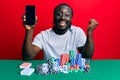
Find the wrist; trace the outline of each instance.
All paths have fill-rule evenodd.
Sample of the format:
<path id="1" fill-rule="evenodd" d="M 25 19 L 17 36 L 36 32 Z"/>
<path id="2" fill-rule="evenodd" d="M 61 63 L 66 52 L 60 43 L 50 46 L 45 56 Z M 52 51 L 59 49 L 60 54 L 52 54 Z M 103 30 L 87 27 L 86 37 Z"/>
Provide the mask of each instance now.
<path id="1" fill-rule="evenodd" d="M 88 35 L 89 34 L 92 34 L 93 32 L 93 30 L 87 30 Z"/>
<path id="2" fill-rule="evenodd" d="M 25 25 L 26 32 L 27 31 L 33 31 L 35 26 L 36 25 Z"/>
<path id="3" fill-rule="evenodd" d="M 27 30 L 26 28 L 26 33 L 33 33 L 35 31 L 33 29 Z"/>
<path id="4" fill-rule="evenodd" d="M 94 31 L 87 31 L 87 36 L 88 38 L 92 38 L 93 32 Z"/>

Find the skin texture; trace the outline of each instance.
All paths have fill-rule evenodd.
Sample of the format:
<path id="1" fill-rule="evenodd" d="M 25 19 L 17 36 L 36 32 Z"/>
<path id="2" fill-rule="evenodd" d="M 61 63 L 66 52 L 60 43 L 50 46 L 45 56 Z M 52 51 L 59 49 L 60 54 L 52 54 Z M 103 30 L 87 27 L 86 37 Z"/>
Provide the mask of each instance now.
<path id="1" fill-rule="evenodd" d="M 95 19 L 90 19 L 88 26 L 87 33 L 87 38 L 85 46 L 77 48 L 79 49 L 77 50 L 80 50 L 82 54 L 82 55 L 84 58 L 88 58 L 91 59 L 93 55 L 94 50 L 94 46 L 93 35 L 92 37 L 94 29 L 97 27 L 98 23 Z"/>
<path id="2" fill-rule="evenodd" d="M 54 17 L 54 23 L 53 21 L 54 25 L 54 28 L 53 29 L 57 35 L 58 34 L 61 35 L 66 33 L 67 31 L 71 26 L 72 17 L 71 10 L 69 7 L 65 6 L 61 6 L 57 8 L 54 13 L 55 14 Z"/>
<path id="3" fill-rule="evenodd" d="M 69 28 L 70 28 L 72 23 L 71 24 L 72 20 L 73 12 L 71 8 L 69 8 L 71 7 L 65 4 L 63 4 L 58 6 L 57 6 L 54 11 L 53 29 L 56 34 L 61 35 L 65 34 Z M 34 31 L 34 27 L 36 26 L 38 18 L 37 20 L 37 16 L 36 18 L 36 22 L 35 25 L 27 25 L 25 24 L 26 18 L 24 14 L 23 19 L 23 24 L 25 28 L 26 31 L 24 40 L 22 48 L 22 54 L 23 60 L 30 60 L 36 56 L 36 54 L 38 54 L 41 50 L 40 48 L 34 45 L 32 45 L 32 36 Z M 94 44 L 92 35 L 94 30 L 98 24 L 98 22 L 94 19 L 90 19 L 87 30 L 87 40 L 85 46 L 79 47 L 78 48 L 82 54 L 84 58 L 88 58 L 91 59 L 94 51 Z"/>

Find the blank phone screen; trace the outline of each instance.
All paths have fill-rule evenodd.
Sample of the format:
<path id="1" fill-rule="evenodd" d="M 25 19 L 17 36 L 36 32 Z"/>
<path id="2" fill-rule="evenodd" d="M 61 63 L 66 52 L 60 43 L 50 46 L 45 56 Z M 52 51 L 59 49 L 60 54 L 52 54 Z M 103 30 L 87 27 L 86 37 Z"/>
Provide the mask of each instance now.
<path id="1" fill-rule="evenodd" d="M 26 25 L 34 25 L 35 23 L 35 6 L 31 5 L 26 5 Z"/>

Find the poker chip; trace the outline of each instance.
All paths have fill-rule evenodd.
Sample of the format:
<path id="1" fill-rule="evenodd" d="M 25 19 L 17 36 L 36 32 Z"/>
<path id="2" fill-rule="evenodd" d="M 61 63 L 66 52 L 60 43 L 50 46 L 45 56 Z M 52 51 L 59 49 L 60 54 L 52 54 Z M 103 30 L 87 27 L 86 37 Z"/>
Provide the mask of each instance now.
<path id="1" fill-rule="evenodd" d="M 47 75 L 54 74 L 62 73 L 67 74 L 70 72 L 74 72 L 72 71 L 77 72 L 83 72 L 88 73 L 90 71 L 90 67 L 89 62 L 90 64 L 90 59 L 82 58 L 82 54 L 76 54 L 75 56 L 75 53 L 72 49 L 69 54 L 61 54 L 60 58 L 56 58 L 52 57 L 46 61 L 48 62 L 46 63 L 45 63 L 37 65 L 36 70 L 37 73 L 45 76 Z"/>

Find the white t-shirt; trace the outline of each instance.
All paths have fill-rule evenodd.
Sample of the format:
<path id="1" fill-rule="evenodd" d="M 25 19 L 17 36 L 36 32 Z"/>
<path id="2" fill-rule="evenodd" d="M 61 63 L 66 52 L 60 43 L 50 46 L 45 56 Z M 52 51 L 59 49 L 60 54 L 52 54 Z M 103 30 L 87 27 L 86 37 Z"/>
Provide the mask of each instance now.
<path id="1" fill-rule="evenodd" d="M 74 50 L 76 54 L 77 52 L 77 48 L 85 45 L 86 41 L 86 36 L 83 30 L 79 27 L 74 26 L 72 25 L 70 29 L 63 35 L 59 35 L 55 33 L 52 29 L 52 28 L 49 29 L 44 31 L 40 31 L 42 32 L 38 34 L 34 39 L 32 43 L 32 44 L 37 46 L 41 49 L 43 50 L 44 54 L 44 59 L 48 59 L 52 57 L 59 58 L 61 54 L 65 53 L 69 54 L 70 49 L 71 50 Z"/>

